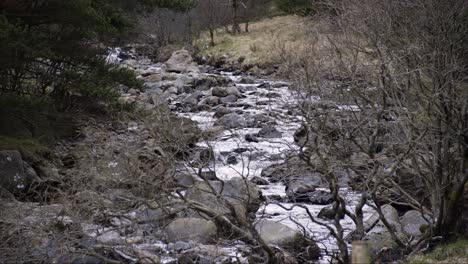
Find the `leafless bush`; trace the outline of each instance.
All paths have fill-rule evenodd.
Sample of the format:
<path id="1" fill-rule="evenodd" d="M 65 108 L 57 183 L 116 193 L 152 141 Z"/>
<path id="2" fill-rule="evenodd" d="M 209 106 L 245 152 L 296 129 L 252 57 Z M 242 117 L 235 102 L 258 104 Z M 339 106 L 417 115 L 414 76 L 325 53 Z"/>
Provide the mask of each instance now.
<path id="1" fill-rule="evenodd" d="M 285 71 L 292 79 L 303 106 L 300 110 L 304 120 L 303 129 L 300 136 L 306 139 L 301 144 L 302 155 L 311 167 L 320 172 L 328 182 L 335 201 L 334 207 L 336 211 L 343 211 L 355 222 L 356 228 L 353 239 L 363 239 L 365 232 L 362 216 L 362 206 L 366 204 L 376 209 L 397 244 L 407 252 L 418 249 L 434 236 L 449 237 L 460 226 L 461 204 L 466 182 L 467 132 L 467 103 L 465 48 L 461 41 L 467 37 L 466 24 L 468 13 L 466 1 L 371 1 L 348 1 L 341 6 L 340 30 L 332 34 L 315 33 L 311 38 L 311 45 L 299 54 L 284 49 L 281 53 L 285 62 Z M 386 203 L 417 210 L 427 218 L 431 226 L 419 242 L 410 242 L 398 235 L 384 218 L 380 206 Z M 363 193 L 360 203 L 352 212 L 345 204 L 339 192 L 340 171 L 344 171 Z M 335 222 L 336 234 L 343 262 L 348 258 L 338 218 Z M 325 49 L 316 41 L 319 37 L 327 39 Z"/>

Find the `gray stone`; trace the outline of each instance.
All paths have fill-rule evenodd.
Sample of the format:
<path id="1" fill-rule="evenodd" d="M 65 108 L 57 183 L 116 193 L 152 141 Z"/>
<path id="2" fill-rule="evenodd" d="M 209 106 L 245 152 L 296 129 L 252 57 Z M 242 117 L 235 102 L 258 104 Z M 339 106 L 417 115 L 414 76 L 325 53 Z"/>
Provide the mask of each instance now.
<path id="1" fill-rule="evenodd" d="M 200 102 L 200 104 L 202 104 L 211 106 L 215 106 L 219 104 L 220 102 L 220 98 L 216 96 L 209 96 L 207 97 Z"/>
<path id="2" fill-rule="evenodd" d="M 398 213 L 396 209 L 390 205 L 386 204 L 381 207 L 382 211 L 383 214 L 388 223 L 394 227 L 396 232 L 401 233 L 402 231 L 402 227 L 400 222 Z M 380 218 L 377 212 L 374 212 L 368 219 L 364 224 L 365 231 L 366 230 L 371 230 L 367 233 L 369 234 L 376 233 L 380 233 L 387 232 L 387 230 Z"/>
<path id="3" fill-rule="evenodd" d="M 269 182 L 267 180 L 257 176 L 253 177 L 253 179 L 252 177 L 251 182 L 257 185 L 269 185 Z"/>
<path id="4" fill-rule="evenodd" d="M 215 112 L 214 117 L 219 118 L 227 114 L 233 113 L 231 112 L 233 111 L 223 106 L 220 107 L 218 107 Z"/>
<path id="5" fill-rule="evenodd" d="M 240 93 L 236 87 L 213 87 L 212 90 L 212 94 L 213 96 L 224 97 L 231 95 L 238 96 L 236 97 L 240 96 Z"/>
<path id="6" fill-rule="evenodd" d="M 217 181 L 219 180 L 217 176 L 215 171 L 204 171 L 200 172 L 200 178 L 205 179 L 203 180 L 213 181 Z"/>
<path id="7" fill-rule="evenodd" d="M 165 64 L 166 64 L 166 70 L 169 72 L 175 72 L 179 73 L 186 72 L 193 72 L 197 73 L 200 71 L 198 67 L 193 63 L 193 61 L 192 57 L 187 50 L 183 49 L 181 50 L 175 51 L 170 58 Z"/>
<path id="8" fill-rule="evenodd" d="M 172 242 L 183 241 L 187 241 L 192 240 L 196 242 L 201 242 L 201 243 L 213 241 L 217 233 L 217 228 L 215 224 L 211 221 L 199 218 L 179 218 L 170 223 L 164 230 L 166 237 L 167 241 Z"/>
<path id="9" fill-rule="evenodd" d="M 194 81 L 194 85 L 195 89 L 204 91 L 208 90 L 212 87 L 216 87 L 223 86 L 225 87 L 231 84 L 232 82 L 228 77 L 220 75 L 203 75 L 201 76 L 200 76 Z"/>
<path id="10" fill-rule="evenodd" d="M 415 210 L 411 210 L 411 211 L 406 212 L 400 219 L 401 224 L 403 229 L 403 231 L 406 235 L 411 236 L 418 237 L 422 235 L 421 231 L 420 230 L 421 226 L 430 224 L 423 218 L 423 217 L 419 211 Z M 425 218 L 429 219 L 428 217 Z"/>
<path id="11" fill-rule="evenodd" d="M 197 181 L 192 175 L 184 173 L 181 173 L 174 175 L 174 179 L 176 182 L 178 186 L 184 187 L 188 187 L 193 186 L 196 181 Z"/>
<path id="12" fill-rule="evenodd" d="M 234 165 L 238 164 L 238 162 L 236 156 L 230 155 L 232 156 L 230 156 L 226 159 L 226 163 L 229 165 Z"/>
<path id="13" fill-rule="evenodd" d="M 252 183 L 239 177 L 236 177 L 223 183 L 219 181 L 199 182 L 187 190 L 185 197 L 190 200 L 198 202 L 204 205 L 215 213 L 228 216 L 232 213 L 226 202 L 230 203 L 235 209 L 237 216 L 242 218 L 246 218 L 248 213 L 257 211 L 263 199 L 260 189 Z M 199 215 L 198 213 L 194 215 Z"/>
<path id="14" fill-rule="evenodd" d="M 33 182 L 39 182 L 40 180 L 33 168 L 23 161 L 21 155 L 18 151 L 10 150 L 0 151 L 0 186 L 12 193 L 16 193 L 20 191 L 26 191 L 30 186 Z"/>
<path id="15" fill-rule="evenodd" d="M 205 95 L 199 91 L 196 91 L 196 92 L 190 95 L 189 95 L 183 99 L 182 103 L 186 106 L 196 106 L 201 98 Z"/>
<path id="16" fill-rule="evenodd" d="M 236 113 L 231 113 L 223 116 L 215 122 L 215 125 L 219 125 L 223 126 L 228 129 L 241 128 L 245 127 L 246 125 L 246 123 L 245 118 L 240 115 Z"/>
<path id="17" fill-rule="evenodd" d="M 276 82 L 271 85 L 273 88 L 277 88 L 288 87 L 289 85 L 289 83 L 283 82 Z"/>
<path id="18" fill-rule="evenodd" d="M 221 97 L 220 100 L 220 102 L 223 104 L 227 104 L 236 102 L 237 100 L 237 96 L 233 95 L 229 95 L 225 97 Z"/>
<path id="19" fill-rule="evenodd" d="M 116 245 L 121 244 L 125 242 L 125 239 L 116 231 L 105 231 L 104 233 L 96 237 L 97 241 L 104 244 L 109 245 Z"/>
<path id="20" fill-rule="evenodd" d="M 281 138 L 283 134 L 274 127 L 268 127 L 270 126 L 262 128 L 258 133 L 257 136 L 263 138 Z"/>
<path id="21" fill-rule="evenodd" d="M 174 250 L 178 252 L 192 248 L 193 245 L 190 243 L 185 242 L 181 241 L 178 241 L 174 243 Z"/>
<path id="22" fill-rule="evenodd" d="M 286 244 L 293 242 L 296 239 L 301 236 L 301 233 L 283 224 L 268 220 L 263 219 L 255 222 L 255 228 L 261 237 L 266 243 L 280 246 Z"/>
<path id="23" fill-rule="evenodd" d="M 330 206 L 328 207 L 326 207 L 322 208 L 317 216 L 319 218 L 327 220 L 331 220 L 335 219 L 336 213 L 336 211 L 332 209 L 334 208 Z M 340 217 L 340 219 L 344 219 L 344 214 L 341 214 Z"/>
<path id="24" fill-rule="evenodd" d="M 255 134 L 246 134 L 245 136 L 245 140 L 248 142 L 259 142 L 259 141 Z"/>
<path id="25" fill-rule="evenodd" d="M 314 186 L 309 184 L 308 183 L 304 181 L 300 181 L 292 180 L 287 183 L 286 188 L 286 193 L 288 197 L 289 200 L 293 202 L 303 202 L 308 200 L 309 194 L 315 191 L 316 190 Z"/>
<path id="26" fill-rule="evenodd" d="M 148 76 L 143 79 L 147 82 L 154 83 L 162 81 L 162 77 L 160 73 L 155 73 L 153 74 Z"/>
<path id="27" fill-rule="evenodd" d="M 249 127 L 258 128 L 262 128 L 266 126 L 272 126 L 276 125 L 276 121 L 271 117 L 267 115 L 263 114 L 257 114 L 252 117 L 248 118 L 247 122 L 247 126 Z"/>
<path id="28" fill-rule="evenodd" d="M 239 81 L 240 84 L 255 84 L 255 79 L 251 77 L 242 77 Z"/>
<path id="29" fill-rule="evenodd" d="M 282 95 L 278 93 L 270 92 L 269 94 L 268 92 L 265 96 L 265 97 L 270 98 L 281 98 L 282 96 Z"/>

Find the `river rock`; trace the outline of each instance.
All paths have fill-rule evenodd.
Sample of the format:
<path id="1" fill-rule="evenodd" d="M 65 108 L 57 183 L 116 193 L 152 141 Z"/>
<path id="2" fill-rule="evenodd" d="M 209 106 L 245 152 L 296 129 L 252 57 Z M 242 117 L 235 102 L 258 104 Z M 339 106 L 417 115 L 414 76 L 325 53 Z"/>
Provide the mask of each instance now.
<path id="1" fill-rule="evenodd" d="M 281 98 L 282 96 L 282 95 L 278 93 L 277 93 L 272 92 L 268 93 L 264 96 L 267 98 Z"/>
<path id="2" fill-rule="evenodd" d="M 258 143 L 259 141 L 256 135 L 257 134 L 246 134 L 245 136 L 245 140 L 248 142 L 254 142 Z"/>
<path id="3" fill-rule="evenodd" d="M 274 88 L 278 88 L 287 87 L 289 86 L 289 83 L 283 82 L 276 82 L 270 85 Z"/>
<path id="4" fill-rule="evenodd" d="M 223 116 L 215 122 L 215 125 L 220 125 L 228 129 L 242 128 L 246 126 L 246 123 L 245 118 L 240 115 L 236 113 L 231 113 Z"/>
<path id="5" fill-rule="evenodd" d="M 225 87 L 231 84 L 232 84 L 232 82 L 228 77 L 220 75 L 202 75 L 195 79 L 194 81 L 194 85 L 195 89 L 203 91 L 209 90 L 212 87 Z"/>
<path id="6" fill-rule="evenodd" d="M 182 102 L 184 106 L 196 106 L 201 98 L 205 95 L 199 91 L 196 91 L 196 92 L 184 98 Z"/>
<path id="7" fill-rule="evenodd" d="M 231 112 L 233 111 L 223 106 L 220 107 L 218 107 L 215 112 L 214 117 L 219 118 L 227 114 L 233 113 Z"/>
<path id="8" fill-rule="evenodd" d="M 270 182 L 277 182 L 281 181 L 288 185 L 294 184 L 297 185 L 302 185 L 314 187 L 327 187 L 327 183 L 323 181 L 322 177 L 319 173 L 315 172 L 303 161 L 299 157 L 294 157 L 283 163 L 270 165 L 262 170 L 261 175 L 263 177 L 269 178 Z M 295 189 L 295 187 L 290 189 Z"/>
<path id="9" fill-rule="evenodd" d="M 396 231 L 400 233 L 402 232 L 402 227 L 400 222 L 398 213 L 396 209 L 392 206 L 387 204 L 381 207 L 382 211 L 383 214 L 385 218 L 389 223 L 389 224 L 394 226 Z M 374 233 L 379 233 L 386 232 L 386 228 L 380 219 L 380 218 L 377 212 L 374 212 L 368 219 L 364 224 L 364 228 L 367 230 L 371 230 L 367 233 L 369 234 Z"/>
<path id="10" fill-rule="evenodd" d="M 259 137 L 264 138 L 281 138 L 283 134 L 274 127 L 268 126 L 263 128 L 257 133 L 258 138 Z"/>
<path id="11" fill-rule="evenodd" d="M 309 195 L 316 190 L 314 186 L 310 185 L 303 181 L 289 181 L 286 186 L 286 193 L 288 198 L 290 202 L 301 202 L 308 201 Z"/>
<path id="12" fill-rule="evenodd" d="M 145 81 L 147 82 L 154 83 L 162 81 L 162 77 L 160 73 L 154 73 L 144 78 Z"/>
<path id="13" fill-rule="evenodd" d="M 257 211 L 263 199 L 260 189 L 252 183 L 239 177 L 236 177 L 223 183 L 219 181 L 199 182 L 187 190 L 186 194 L 186 198 L 203 204 L 217 214 L 230 215 L 231 211 L 224 201 L 231 203 L 235 207 L 237 216 L 245 218 L 248 213 Z M 218 198 L 216 194 L 221 195 L 222 199 Z M 216 193 L 215 195 L 213 192 L 213 188 Z M 199 215 L 198 213 L 194 215 Z"/>
<path id="14" fill-rule="evenodd" d="M 215 106 L 219 104 L 220 102 L 220 98 L 216 96 L 209 96 L 207 97 L 200 102 L 200 104 L 204 105 Z"/>
<path id="15" fill-rule="evenodd" d="M 200 178 L 205 179 L 203 180 L 214 181 L 219 181 L 219 178 L 217 176 L 215 171 L 213 171 L 209 170 L 211 171 L 204 171 L 200 172 Z"/>
<path id="16" fill-rule="evenodd" d="M 411 211 L 406 212 L 400 219 L 401 224 L 403 229 L 403 231 L 406 235 L 411 236 L 418 237 L 422 235 L 421 231 L 420 230 L 421 226 L 426 225 L 428 225 L 428 223 L 423 217 L 419 211 L 415 210 L 411 210 Z"/>
<path id="17" fill-rule="evenodd" d="M 164 231 L 167 241 L 171 242 L 182 241 L 188 241 L 192 240 L 196 242 L 202 242 L 200 243 L 208 242 L 212 241 L 215 237 L 217 233 L 217 228 L 215 224 L 211 221 L 199 218 L 179 218 L 168 224 Z"/>
<path id="18" fill-rule="evenodd" d="M 266 126 L 272 126 L 276 125 L 276 121 L 271 117 L 267 115 L 263 114 L 258 114 L 248 118 L 247 122 L 247 126 L 249 127 L 256 128 L 262 128 Z"/>
<path id="19" fill-rule="evenodd" d="M 292 242 L 297 238 L 301 236 L 300 232 L 289 227 L 283 224 L 279 223 L 269 220 L 261 219 L 255 223 L 255 228 L 261 237 L 266 243 L 280 246 Z"/>
<path id="20" fill-rule="evenodd" d="M 251 180 L 251 182 L 257 185 L 269 185 L 269 182 L 267 180 L 257 176 L 254 176 Z"/>
<path id="21" fill-rule="evenodd" d="M 312 204 L 319 205 L 326 205 L 332 203 L 333 201 L 330 193 L 325 191 L 316 191 L 314 189 L 314 188 L 307 185 L 303 185 L 305 184 L 300 182 L 299 183 L 293 184 L 293 186 L 297 186 L 300 188 L 296 188 L 296 192 L 290 191 L 289 193 L 287 190 L 288 197 L 290 200 L 290 202 L 296 202 Z M 310 188 L 314 191 L 308 191 L 307 187 L 308 188 Z"/>
<path id="22" fill-rule="evenodd" d="M 174 175 L 174 179 L 178 186 L 184 187 L 187 188 L 194 185 L 195 182 L 197 181 L 194 176 L 191 175 L 186 173 L 179 173 Z"/>
<path id="23" fill-rule="evenodd" d="M 254 78 L 250 77 L 242 77 L 239 81 L 240 84 L 255 84 L 255 82 L 256 82 Z"/>
<path id="24" fill-rule="evenodd" d="M 220 102 L 223 104 L 227 104 L 234 103 L 237 101 L 237 96 L 233 95 L 227 95 L 229 96 L 223 97 L 220 98 Z"/>
<path id="25" fill-rule="evenodd" d="M 336 211 L 334 210 L 332 206 L 330 206 L 322 208 L 317 216 L 319 218 L 326 220 L 334 220 L 336 215 Z M 340 214 L 340 219 L 344 219 L 344 214 Z"/>
<path id="26" fill-rule="evenodd" d="M 169 72 L 175 72 L 179 73 L 186 72 L 193 72 L 197 73 L 201 71 L 199 69 L 193 62 L 193 61 L 192 57 L 187 50 L 183 49 L 180 50 L 176 51 L 175 51 L 170 58 L 165 64 L 166 66 L 166 70 Z"/>
<path id="27" fill-rule="evenodd" d="M 238 96 L 240 96 L 240 94 L 239 90 L 235 87 L 213 87 L 212 90 L 212 94 L 213 96 L 224 97 L 231 95 Z"/>
<path id="28" fill-rule="evenodd" d="M 19 192 L 26 191 L 30 187 L 33 182 L 39 182 L 40 180 L 33 168 L 22 159 L 20 152 L 13 150 L 5 150 L 0 152 L 0 186 L 4 188 L 13 194 Z"/>

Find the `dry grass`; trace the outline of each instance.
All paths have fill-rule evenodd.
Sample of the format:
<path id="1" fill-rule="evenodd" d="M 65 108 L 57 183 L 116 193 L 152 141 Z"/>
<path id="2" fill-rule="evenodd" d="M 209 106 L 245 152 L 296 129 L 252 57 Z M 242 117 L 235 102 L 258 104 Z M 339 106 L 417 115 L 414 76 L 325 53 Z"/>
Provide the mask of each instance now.
<path id="1" fill-rule="evenodd" d="M 209 36 L 206 32 L 196 43 L 197 47 L 201 50 L 201 55 L 210 55 L 217 57 L 224 55 L 228 55 L 230 61 L 235 61 L 240 57 L 245 57 L 244 64 L 270 64 L 283 65 L 287 61 L 302 65 L 305 63 L 309 64 L 312 62 L 321 67 L 328 68 L 333 67 L 336 63 L 336 49 L 339 48 L 342 52 L 349 43 L 356 43 L 360 42 L 355 35 L 351 40 L 349 34 L 345 35 L 339 32 L 335 29 L 330 21 L 325 18 L 311 19 L 293 15 L 279 16 L 250 23 L 250 33 L 244 32 L 238 35 L 232 35 L 226 32 L 222 28 L 218 30 L 215 36 L 215 47 L 209 47 Z M 342 54 L 341 59 L 347 59 L 346 64 L 355 64 L 356 54 Z M 362 52 L 358 57 L 360 61 L 364 60 L 370 62 L 369 58 L 364 59 Z M 340 47 L 335 47 L 338 43 Z"/>
<path id="2" fill-rule="evenodd" d="M 311 26 L 311 22 L 304 18 L 297 16 L 289 15 L 270 18 L 251 23 L 249 29 L 249 33 L 244 32 L 238 35 L 231 35 L 220 28 L 215 36 L 215 44 L 214 48 L 209 46 L 209 34 L 203 34 L 201 38 L 195 43 L 201 50 L 203 55 L 213 55 L 217 56 L 229 54 L 231 60 L 236 60 L 242 56 L 246 58 L 245 63 L 261 64 L 266 63 L 274 63 L 277 59 L 272 54 L 272 50 L 277 43 L 286 43 L 290 46 L 298 46 L 305 43 Z"/>

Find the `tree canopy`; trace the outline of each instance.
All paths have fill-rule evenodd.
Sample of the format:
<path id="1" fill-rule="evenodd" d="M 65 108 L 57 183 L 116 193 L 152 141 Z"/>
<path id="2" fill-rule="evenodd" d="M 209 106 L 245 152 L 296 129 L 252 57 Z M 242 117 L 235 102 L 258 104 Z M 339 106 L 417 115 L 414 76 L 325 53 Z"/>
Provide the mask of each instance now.
<path id="1" fill-rule="evenodd" d="M 129 86 L 139 86 L 131 71 L 107 64 L 105 58 L 106 50 L 113 38 L 124 32 L 132 26 L 130 11 L 136 8 L 166 7 L 182 11 L 190 7 L 192 0 L 169 1 L 165 0 L 32 0 L 15 1 L 5 0 L 0 3 L 0 93 L 42 96 L 53 95 L 59 98 L 70 92 L 102 94 L 108 94 L 111 87 L 118 83 L 122 83 Z"/>

